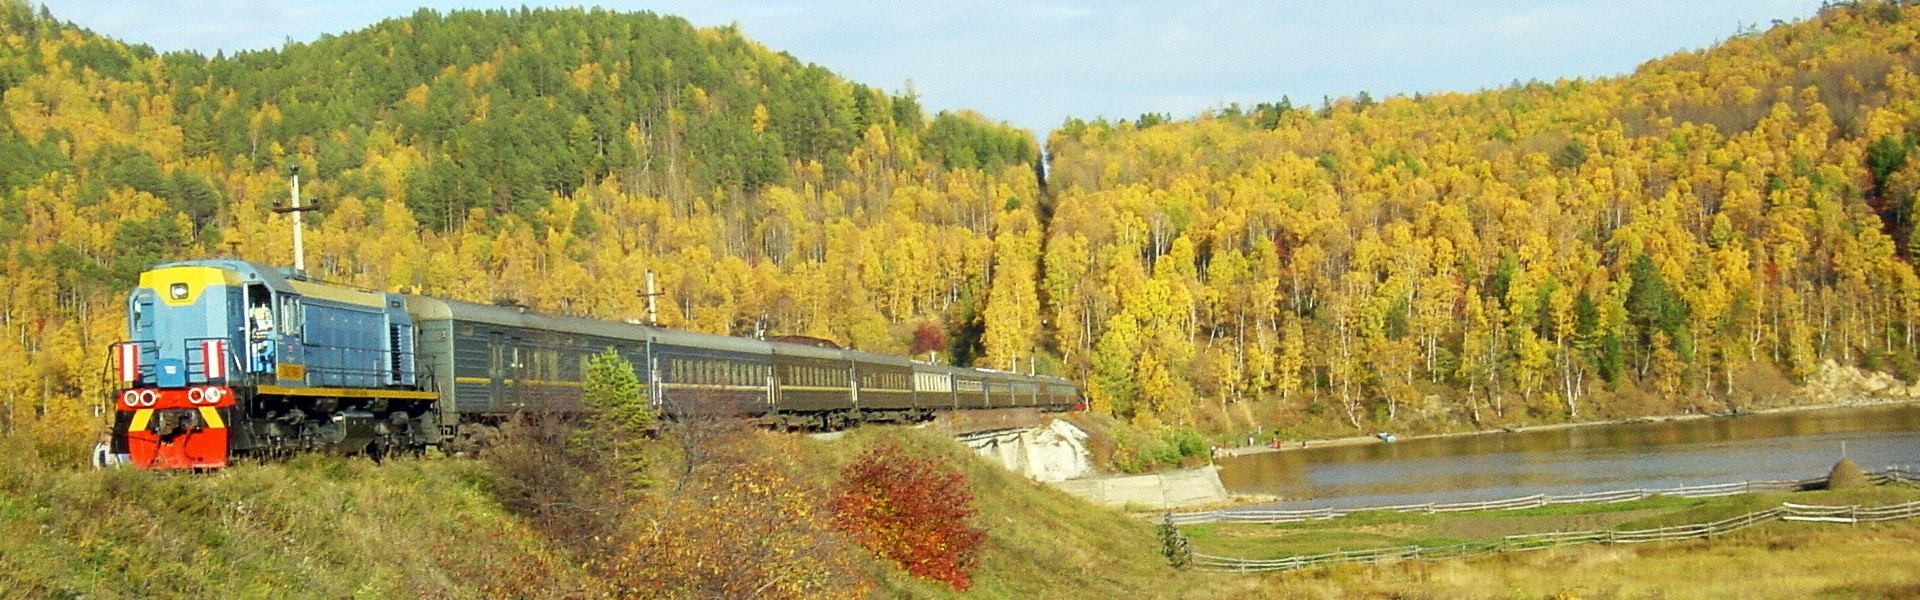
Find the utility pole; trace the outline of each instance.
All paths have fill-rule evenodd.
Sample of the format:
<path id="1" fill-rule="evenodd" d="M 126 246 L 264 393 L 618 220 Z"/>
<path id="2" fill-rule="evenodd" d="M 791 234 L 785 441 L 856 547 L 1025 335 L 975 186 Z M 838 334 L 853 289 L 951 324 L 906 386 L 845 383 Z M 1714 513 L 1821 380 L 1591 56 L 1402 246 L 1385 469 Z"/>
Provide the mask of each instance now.
<path id="1" fill-rule="evenodd" d="M 290 205 L 272 208 L 273 212 L 292 215 L 292 232 L 294 272 L 298 275 L 304 277 L 306 273 L 304 262 L 303 233 L 303 224 L 302 213 L 318 209 L 318 202 L 302 207 L 299 192 L 299 175 L 300 167 L 297 163 L 290 166 L 291 176 L 290 199 Z"/>
<path id="2" fill-rule="evenodd" d="M 658 295 L 656 288 L 655 274 L 650 268 L 646 274 L 646 288 L 644 296 L 646 300 L 647 316 L 647 321 L 650 326 L 658 326 L 656 299 Z"/>

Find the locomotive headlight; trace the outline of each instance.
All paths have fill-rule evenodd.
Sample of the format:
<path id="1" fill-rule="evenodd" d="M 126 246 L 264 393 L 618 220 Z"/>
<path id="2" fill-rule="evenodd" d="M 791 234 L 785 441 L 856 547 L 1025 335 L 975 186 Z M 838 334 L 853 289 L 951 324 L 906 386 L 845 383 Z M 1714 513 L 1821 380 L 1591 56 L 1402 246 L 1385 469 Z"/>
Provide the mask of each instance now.
<path id="1" fill-rule="evenodd" d="M 122 403 L 131 408 L 139 406 L 141 394 L 138 390 L 129 389 L 123 392 L 121 399 Z"/>
<path id="2" fill-rule="evenodd" d="M 139 401 L 142 406 L 150 407 L 155 405 L 159 396 L 156 391 L 151 389 L 139 391 Z"/>
<path id="3" fill-rule="evenodd" d="M 196 405 L 201 404 L 206 392 L 201 387 L 188 388 L 187 395 L 189 403 Z"/>
<path id="4" fill-rule="evenodd" d="M 188 294 L 188 286 L 184 283 L 171 283 L 168 288 L 169 296 L 174 300 L 185 300 Z"/>

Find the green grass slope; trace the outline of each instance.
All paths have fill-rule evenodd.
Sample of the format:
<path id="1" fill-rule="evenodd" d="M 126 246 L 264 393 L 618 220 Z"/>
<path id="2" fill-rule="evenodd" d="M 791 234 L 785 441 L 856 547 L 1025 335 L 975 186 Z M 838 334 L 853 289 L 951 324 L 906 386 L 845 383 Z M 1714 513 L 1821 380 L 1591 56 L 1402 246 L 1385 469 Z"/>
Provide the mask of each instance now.
<path id="1" fill-rule="evenodd" d="M 363 460 L 309 454 L 284 463 L 243 465 L 213 474 L 193 475 L 86 469 L 67 451 L 47 456 L 21 438 L 0 438 L 0 450 L 21 458 L 0 475 L 0 597 L 152 598 L 202 596 L 291 598 L 486 597 L 594 597 L 605 591 L 587 578 L 577 551 L 542 536 L 491 496 L 494 476 L 484 462 L 455 459 L 396 460 L 377 466 Z M 971 598 L 1084 596 L 1168 598 L 1223 595 L 1231 579 L 1171 569 L 1159 553 L 1160 541 L 1152 524 L 1108 508 L 1094 506 L 979 459 L 957 444 L 930 432 L 870 427 L 831 441 L 759 431 L 746 432 L 750 442 L 813 490 L 830 490 L 842 466 L 881 440 L 899 440 L 914 452 L 936 455 L 965 473 L 979 510 L 972 522 L 987 534 L 968 592 L 917 579 L 875 557 L 867 567 L 880 576 L 877 597 Z"/>
<path id="2" fill-rule="evenodd" d="M 0 438 L 12 462 L 0 472 L 0 582 L 0 597 L 161 598 L 199 596 L 262 598 L 430 597 L 469 598 L 538 594 L 521 584 L 540 582 L 546 589 L 578 588 L 564 560 L 490 498 L 483 464 L 455 460 L 395 461 L 379 468 L 365 461 L 315 455 L 282 464 L 250 465 L 206 475 L 163 474 L 125 470 L 93 471 L 41 458 L 18 439 Z"/>

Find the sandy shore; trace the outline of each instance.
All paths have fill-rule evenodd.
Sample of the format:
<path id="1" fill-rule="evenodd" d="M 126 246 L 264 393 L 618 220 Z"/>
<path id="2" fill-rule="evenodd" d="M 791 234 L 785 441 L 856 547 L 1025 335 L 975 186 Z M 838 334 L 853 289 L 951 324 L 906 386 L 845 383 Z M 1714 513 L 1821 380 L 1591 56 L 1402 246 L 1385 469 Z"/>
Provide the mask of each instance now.
<path id="1" fill-rule="evenodd" d="M 1729 413 L 1669 415 L 1538 425 L 1519 427 L 1398 436 L 1396 441 L 1403 441 L 1537 431 L 1547 431 L 1576 428 L 1651 422 L 1671 422 L 1723 418 L 1733 418 L 1752 415 L 1915 403 L 1920 399 L 1900 398 L 1884 398 L 1831 404 L 1785 406 Z M 1279 446 L 1248 446 L 1217 448 L 1215 457 L 1228 457 L 1319 448 L 1385 443 L 1374 435 L 1357 435 L 1344 437 L 1282 442 Z"/>

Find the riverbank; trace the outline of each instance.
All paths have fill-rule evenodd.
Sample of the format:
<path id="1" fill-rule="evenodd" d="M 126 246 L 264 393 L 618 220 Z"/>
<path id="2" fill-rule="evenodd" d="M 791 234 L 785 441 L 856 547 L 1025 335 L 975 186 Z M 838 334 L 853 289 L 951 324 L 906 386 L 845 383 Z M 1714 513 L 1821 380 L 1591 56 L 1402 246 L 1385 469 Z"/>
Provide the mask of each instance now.
<path id="1" fill-rule="evenodd" d="M 1739 412 L 1650 416 L 1603 420 L 1586 421 L 1410 435 L 1394 435 L 1395 442 L 1559 430 L 1659 422 L 1678 422 L 1717 419 L 1727 419 L 1757 415 L 1920 403 L 1920 398 L 1875 398 L 1835 403 L 1781 406 Z M 1376 434 L 1277 442 L 1266 445 L 1215 448 L 1215 458 L 1222 458 L 1321 448 L 1389 443 Z"/>

